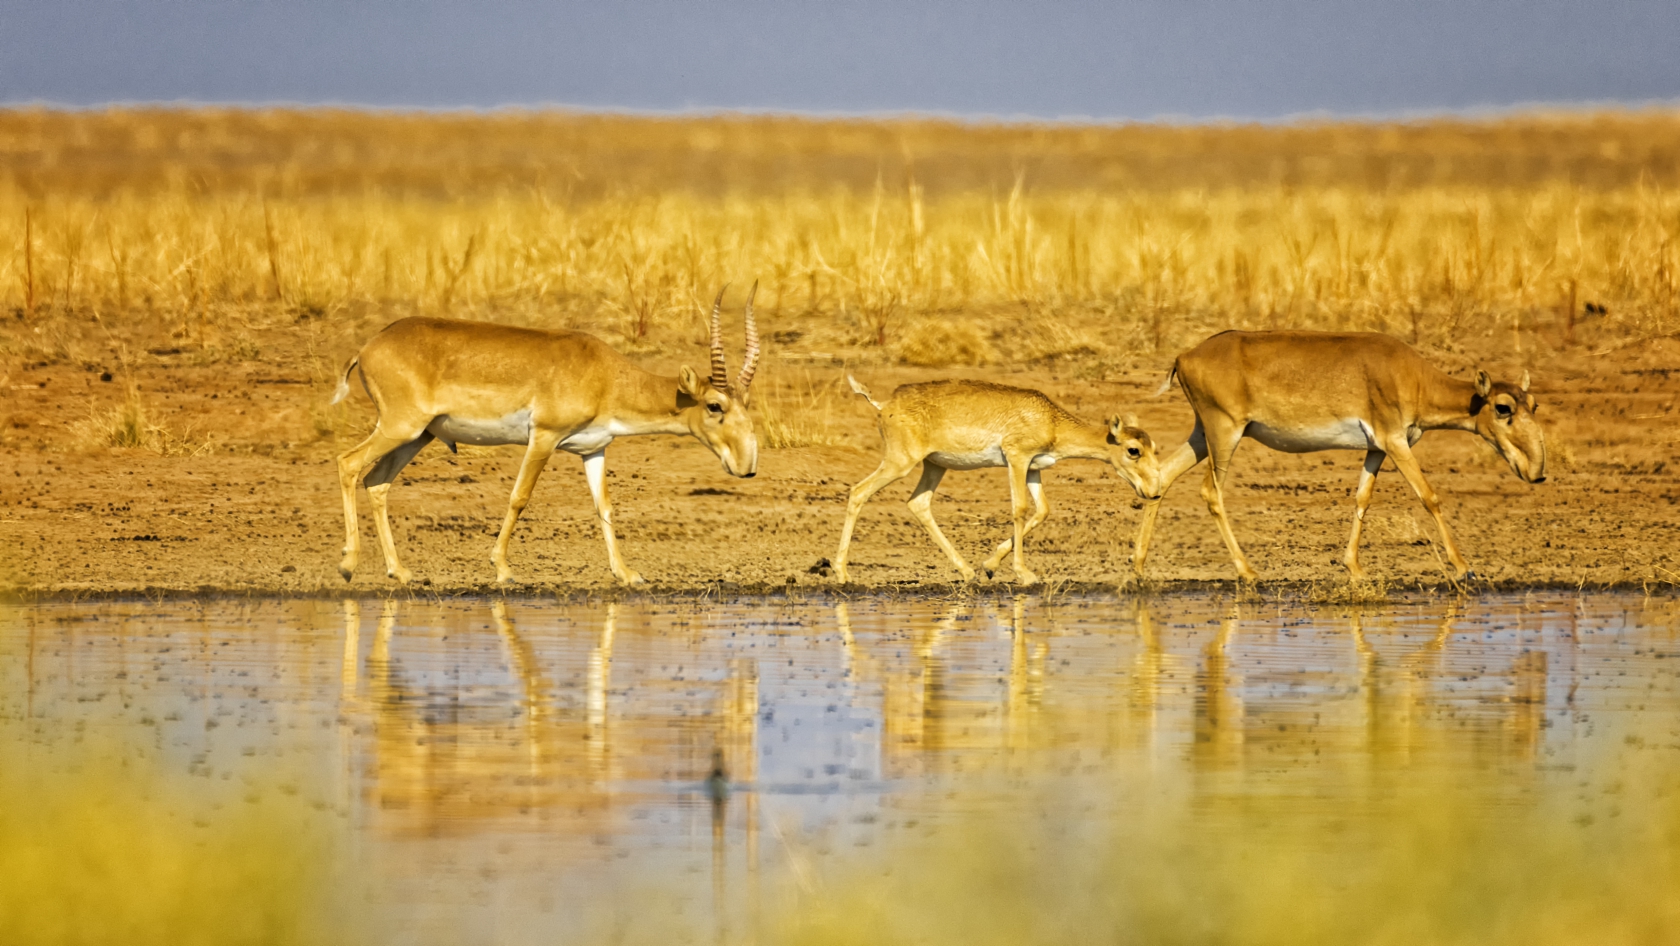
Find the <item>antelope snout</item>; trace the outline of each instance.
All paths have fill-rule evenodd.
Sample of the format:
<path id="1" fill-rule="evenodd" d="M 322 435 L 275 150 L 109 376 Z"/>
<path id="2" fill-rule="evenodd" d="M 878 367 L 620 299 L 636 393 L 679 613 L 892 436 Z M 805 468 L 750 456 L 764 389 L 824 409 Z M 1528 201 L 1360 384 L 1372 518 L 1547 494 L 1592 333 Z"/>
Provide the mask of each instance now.
<path id="1" fill-rule="evenodd" d="M 727 447 L 723 448 L 720 452 L 725 471 L 731 475 L 741 478 L 751 478 L 756 476 L 756 443 L 748 451 L 742 451 L 746 454 L 744 462 L 737 459 L 736 452 Z"/>

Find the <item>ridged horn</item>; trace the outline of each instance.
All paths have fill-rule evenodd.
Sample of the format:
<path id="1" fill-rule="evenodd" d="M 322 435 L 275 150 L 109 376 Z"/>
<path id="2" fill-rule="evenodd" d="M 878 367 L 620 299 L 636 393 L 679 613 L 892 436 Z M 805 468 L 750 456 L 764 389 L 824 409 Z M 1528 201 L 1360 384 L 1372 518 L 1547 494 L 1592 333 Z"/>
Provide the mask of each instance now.
<path id="1" fill-rule="evenodd" d="M 758 283 L 756 279 L 746 300 L 745 315 L 745 348 L 744 363 L 738 377 L 736 391 L 738 395 L 744 396 L 749 388 L 757 368 L 760 356 L 760 342 L 753 311 L 753 303 Z"/>
<path id="2" fill-rule="evenodd" d="M 721 305 L 728 283 L 720 289 L 713 308 L 710 323 L 710 348 L 711 370 L 709 382 L 716 389 L 722 391 L 728 390 L 727 370 L 721 330 Z"/>

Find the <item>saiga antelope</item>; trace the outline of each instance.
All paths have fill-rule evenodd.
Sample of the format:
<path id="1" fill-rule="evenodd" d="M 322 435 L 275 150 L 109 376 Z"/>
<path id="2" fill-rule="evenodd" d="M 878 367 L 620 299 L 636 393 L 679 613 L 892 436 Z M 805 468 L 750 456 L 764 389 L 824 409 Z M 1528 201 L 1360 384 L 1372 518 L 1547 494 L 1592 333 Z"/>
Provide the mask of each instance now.
<path id="1" fill-rule="evenodd" d="M 1342 561 L 1353 578 L 1366 577 L 1357 557 L 1363 521 L 1382 462 L 1389 457 L 1435 520 L 1447 556 L 1459 580 L 1474 577 L 1441 515 L 1439 500 L 1410 449 L 1426 430 L 1449 429 L 1474 432 L 1491 445 L 1519 477 L 1534 484 L 1545 480 L 1545 446 L 1526 370 L 1517 385 L 1495 381 L 1479 369 L 1474 382 L 1456 379 L 1435 368 L 1402 341 L 1383 334 L 1294 331 L 1226 332 L 1215 335 L 1178 358 L 1163 390 L 1176 378 L 1197 419 L 1188 442 L 1162 460 L 1163 491 L 1201 460 L 1211 458 L 1201 491 L 1242 579 L 1258 578 L 1236 540 L 1221 498 L 1232 455 L 1245 436 L 1277 450 L 1298 453 L 1334 449 L 1364 449 L 1365 459 L 1356 490 L 1352 531 Z M 1147 505 L 1134 550 L 1133 567 L 1141 575 L 1159 509 L 1157 500 Z"/>
<path id="2" fill-rule="evenodd" d="M 400 319 L 373 337 L 345 367 L 333 403 L 348 395 L 350 374 L 359 367 L 363 384 L 378 412 L 378 424 L 367 439 L 337 460 L 348 533 L 339 572 L 349 581 L 357 565 L 360 545 L 355 490 L 359 477 L 367 487 L 389 576 L 406 583 L 413 574 L 399 563 L 388 519 L 387 495 L 399 471 L 435 437 L 449 446 L 522 444 L 527 447 L 492 556 L 499 582 L 513 579 L 506 557 L 510 536 L 543 467 L 556 449 L 581 456 L 614 577 L 626 584 L 642 583 L 642 577 L 626 566 L 617 547 L 605 475 L 605 449 L 617 437 L 653 434 L 690 434 L 719 456 L 726 472 L 743 478 L 756 475 L 757 443 L 747 407 L 760 352 L 750 292 L 745 309 L 746 343 L 744 363 L 733 385 L 729 382 L 721 337 L 721 290 L 710 321 L 711 375 L 703 381 L 685 364 L 676 377 L 662 377 L 642 370 L 594 336 L 578 331 L 528 329 L 478 322 L 419 317 Z"/>
<path id="3" fill-rule="evenodd" d="M 874 400 L 864 386 L 848 375 L 851 388 L 879 411 L 879 425 L 885 445 L 881 465 L 852 489 L 838 549 L 831 565 L 838 580 L 848 581 L 846 562 L 855 525 L 863 506 L 878 490 L 902 478 L 920 462 L 924 468 L 907 506 L 966 581 L 976 574 L 941 532 L 931 513 L 933 494 L 946 471 L 1008 467 L 1012 500 L 1013 536 L 1004 540 L 982 566 L 989 578 L 1012 549 L 1014 574 L 1021 583 L 1034 584 L 1039 579 L 1023 563 L 1024 538 L 1043 521 L 1048 512 L 1039 471 L 1063 459 L 1079 458 L 1106 461 L 1141 496 L 1152 499 L 1160 495 L 1156 456 L 1151 440 L 1132 418 L 1113 418 L 1105 425 L 1082 422 L 1040 392 L 986 382 L 950 380 L 900 386 L 885 403 Z"/>

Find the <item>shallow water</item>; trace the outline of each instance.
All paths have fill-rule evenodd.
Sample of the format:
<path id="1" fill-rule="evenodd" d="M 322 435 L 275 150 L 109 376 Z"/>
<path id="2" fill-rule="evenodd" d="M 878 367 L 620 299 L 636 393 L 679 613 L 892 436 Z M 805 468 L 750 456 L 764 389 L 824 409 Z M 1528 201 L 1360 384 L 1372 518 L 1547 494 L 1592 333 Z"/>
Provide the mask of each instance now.
<path id="1" fill-rule="evenodd" d="M 762 899 L 808 894 L 835 873 L 891 860 L 902 839 L 958 827 L 1057 817 L 1075 825 L 1186 816 L 1211 825 L 1235 812 L 1316 815 L 1355 825 L 1402 786 L 1435 778 L 1471 779 L 1490 815 L 1561 798 L 1591 818 L 1590 774 L 1597 760 L 1638 740 L 1672 771 L 1680 760 L 1680 604 L 1671 598 L 1552 593 L 1355 608 L 1178 596 L 1153 600 L 854 601 L 840 604 L 301 601 L 48 604 L 0 608 L 0 758 L 29 765 L 58 765 L 77 744 L 147 760 L 184 780 L 197 819 L 274 792 L 302 797 L 341 824 L 370 906 L 398 937 L 552 941 L 554 936 L 612 935 L 652 908 L 704 928 L 745 925 Z"/>

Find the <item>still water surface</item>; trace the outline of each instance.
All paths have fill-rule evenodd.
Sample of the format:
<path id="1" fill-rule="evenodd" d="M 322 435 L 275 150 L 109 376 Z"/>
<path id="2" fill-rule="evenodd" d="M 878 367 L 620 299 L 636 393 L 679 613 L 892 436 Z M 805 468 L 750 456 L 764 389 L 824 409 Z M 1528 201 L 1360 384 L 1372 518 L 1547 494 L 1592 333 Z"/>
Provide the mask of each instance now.
<path id="1" fill-rule="evenodd" d="M 1189 815 L 1215 822 L 1227 811 L 1328 812 L 1354 821 L 1401 783 L 1443 772 L 1473 774 L 1489 811 L 1582 792 L 1595 759 L 1633 739 L 1652 738 L 1670 768 L 1680 759 L 1680 607 L 1673 598 L 1548 593 L 1354 608 L 1197 597 L 1132 600 L 858 601 L 843 603 L 550 602 L 527 600 L 36 604 L 0 609 L 0 736 L 9 758 L 49 764 L 66 746 L 88 740 L 129 751 L 201 784 L 205 815 L 262 791 L 295 792 L 340 820 L 370 881 L 368 904 L 403 932 L 514 940 L 609 929 L 653 905 L 704 924 L 732 922 L 776 890 L 812 890 L 833 867 L 889 858 L 897 839 L 954 825 L 1041 817 L 1051 807 L 1073 822 Z"/>

